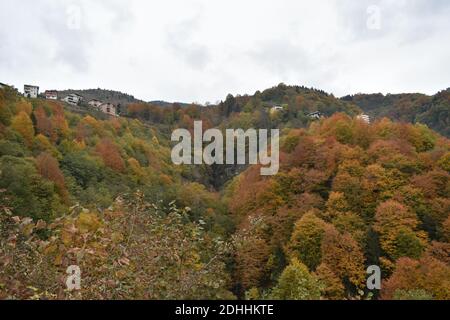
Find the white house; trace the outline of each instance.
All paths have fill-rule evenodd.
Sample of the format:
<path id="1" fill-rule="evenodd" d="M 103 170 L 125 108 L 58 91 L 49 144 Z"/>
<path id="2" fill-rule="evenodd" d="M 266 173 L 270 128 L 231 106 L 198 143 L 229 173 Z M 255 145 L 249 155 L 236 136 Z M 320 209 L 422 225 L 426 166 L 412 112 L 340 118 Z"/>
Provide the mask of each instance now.
<path id="1" fill-rule="evenodd" d="M 275 113 L 281 111 L 285 110 L 284 109 L 283 107 L 278 105 L 275 105 L 270 108 L 270 113 Z"/>
<path id="2" fill-rule="evenodd" d="M 57 100 L 58 97 L 57 92 L 56 90 L 46 90 L 45 93 L 45 98 L 48 99 L 53 100 Z"/>
<path id="3" fill-rule="evenodd" d="M 78 105 L 83 99 L 83 97 L 82 96 L 75 93 L 73 93 L 68 95 L 62 100 L 72 105 Z"/>
<path id="4" fill-rule="evenodd" d="M 317 119 L 317 120 L 321 118 L 323 116 L 321 112 L 317 111 L 313 112 L 312 112 L 307 115 L 309 118 L 313 119 Z"/>
<path id="5" fill-rule="evenodd" d="M 365 114 L 361 114 L 357 116 L 357 119 L 361 120 L 367 123 L 368 124 L 370 124 L 370 119 L 369 115 Z"/>
<path id="6" fill-rule="evenodd" d="M 101 111 L 105 113 L 110 115 L 114 116 L 118 115 L 116 113 L 116 106 L 111 103 L 103 103 L 97 108 Z"/>
<path id="7" fill-rule="evenodd" d="M 30 98 L 37 98 L 39 93 L 39 88 L 38 86 L 28 85 L 24 85 L 24 96 Z"/>
<path id="8" fill-rule="evenodd" d="M 102 101 L 95 99 L 93 99 L 89 101 L 88 104 L 90 106 L 96 108 L 100 107 L 103 103 Z"/>

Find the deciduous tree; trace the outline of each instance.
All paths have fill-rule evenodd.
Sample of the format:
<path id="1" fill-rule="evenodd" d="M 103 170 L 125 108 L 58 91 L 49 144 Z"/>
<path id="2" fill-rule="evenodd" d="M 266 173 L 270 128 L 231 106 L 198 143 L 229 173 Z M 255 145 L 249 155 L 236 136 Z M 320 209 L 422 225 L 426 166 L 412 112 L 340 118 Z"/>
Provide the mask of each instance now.
<path id="1" fill-rule="evenodd" d="M 33 141 L 34 134 L 34 130 L 32 122 L 30 118 L 26 112 L 22 111 L 12 119 L 11 127 L 22 136 L 28 146 L 31 146 Z"/>

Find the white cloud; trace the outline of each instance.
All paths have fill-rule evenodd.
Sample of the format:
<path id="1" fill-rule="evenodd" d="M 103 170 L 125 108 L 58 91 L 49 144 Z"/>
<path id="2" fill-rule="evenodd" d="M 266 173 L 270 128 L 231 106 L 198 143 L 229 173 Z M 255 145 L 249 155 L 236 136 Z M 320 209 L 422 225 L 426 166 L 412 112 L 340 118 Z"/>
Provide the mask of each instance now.
<path id="1" fill-rule="evenodd" d="M 225 1 L 192 0 L 152 1 L 137 0 L 125 1 L 76 0 L 63 2 L 54 0 L 0 0 L 0 81 L 11 83 L 20 88 L 26 83 L 36 83 L 44 89 L 83 88 L 99 87 L 121 90 L 146 100 L 161 99 L 172 101 L 214 101 L 224 98 L 227 93 L 251 93 L 282 82 L 317 87 L 338 95 L 360 92 L 422 92 L 431 94 L 450 85 L 450 19 L 450 3 L 445 0 L 428 1 L 424 0 L 333 0 L 312 2 L 295 0 Z M 368 9 L 373 4 L 380 9 L 380 29 L 367 29 Z M 80 17 L 73 16 L 79 7 Z"/>

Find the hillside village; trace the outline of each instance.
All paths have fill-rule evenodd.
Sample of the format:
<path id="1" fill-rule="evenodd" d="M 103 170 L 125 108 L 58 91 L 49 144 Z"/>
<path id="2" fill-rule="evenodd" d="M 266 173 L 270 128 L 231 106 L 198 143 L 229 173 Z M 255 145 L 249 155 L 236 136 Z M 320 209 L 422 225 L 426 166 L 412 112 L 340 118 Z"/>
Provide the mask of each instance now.
<path id="1" fill-rule="evenodd" d="M 23 95 L 28 98 L 36 98 L 40 97 L 49 100 L 59 100 L 64 102 L 71 106 L 76 106 L 88 108 L 99 111 L 109 116 L 116 117 L 126 114 L 124 108 L 131 103 L 140 103 L 144 101 L 136 99 L 132 96 L 127 94 L 110 90 L 95 89 L 79 90 L 65 90 L 61 91 L 53 90 L 45 90 L 43 94 L 39 92 L 39 85 L 24 85 Z M 287 105 L 271 104 L 268 107 L 268 111 L 273 117 L 278 113 L 285 114 Z M 311 110 L 304 115 L 311 121 L 319 120 L 325 117 L 324 113 L 318 110 Z M 356 118 L 370 124 L 370 116 L 364 113 L 360 113 Z M 172 104 L 165 102 L 166 103 L 150 102 L 152 105 L 171 106 Z M 99 91 L 108 93 L 103 95 L 105 99 L 98 98 Z M 4 83 L 0 83 L 0 88 L 7 86 L 12 87 Z M 179 105 L 189 106 L 189 104 L 185 104 L 175 103 Z"/>
<path id="2" fill-rule="evenodd" d="M 112 103 L 108 101 L 103 101 L 96 99 L 90 99 L 88 100 L 83 96 L 77 93 L 60 94 L 57 90 L 45 90 L 43 94 L 39 94 L 39 85 L 24 85 L 23 95 L 28 98 L 36 98 L 40 97 L 44 98 L 48 100 L 59 100 L 73 106 L 81 106 L 90 107 L 94 109 L 102 112 L 110 116 L 119 116 L 121 109 L 121 105 Z M 7 85 L 0 82 L 0 88 Z"/>
<path id="3" fill-rule="evenodd" d="M 203 112 L 218 107 L 228 110 L 223 114 L 228 116 L 233 112 L 248 112 L 260 106 L 268 116 L 280 124 L 297 127 L 304 127 L 309 122 L 329 117 L 335 112 L 345 112 L 369 124 L 384 117 L 395 121 L 415 123 L 422 123 L 445 136 L 450 137 L 449 113 L 450 89 L 443 90 L 431 96 L 420 94 L 362 94 L 350 95 L 338 98 L 319 90 L 302 86 L 287 86 L 282 84 L 257 93 L 253 95 L 237 95 L 230 98 L 204 108 Z M 24 85 L 22 95 L 31 98 L 37 97 L 49 100 L 58 100 L 64 102 L 67 106 L 82 112 L 94 111 L 107 117 L 130 116 L 139 118 L 144 121 L 159 122 L 163 114 L 167 115 L 172 108 L 178 108 L 189 109 L 196 106 L 204 107 L 196 103 L 167 102 L 158 100 L 146 102 L 128 94 L 118 91 L 102 89 L 62 90 L 46 90 L 41 92 L 38 85 Z M 9 87 L 19 93 L 18 89 L 8 84 L 0 82 L 0 88 Z"/>

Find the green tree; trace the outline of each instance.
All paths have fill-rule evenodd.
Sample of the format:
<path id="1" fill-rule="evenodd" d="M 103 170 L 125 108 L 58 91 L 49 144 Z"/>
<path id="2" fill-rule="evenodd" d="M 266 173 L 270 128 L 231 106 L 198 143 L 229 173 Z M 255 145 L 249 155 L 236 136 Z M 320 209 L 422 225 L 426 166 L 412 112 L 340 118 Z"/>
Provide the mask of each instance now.
<path id="1" fill-rule="evenodd" d="M 395 291 L 393 298 L 395 300 L 432 300 L 433 296 L 429 293 L 423 289 L 419 289 L 403 290 L 400 289 Z"/>
<path id="2" fill-rule="evenodd" d="M 37 171 L 33 161 L 25 159 L 8 156 L 4 156 L 0 158 L 0 188 L 7 189 L 7 195 L 9 199 L 8 204 L 12 208 L 14 213 L 20 216 L 32 217 L 39 219 L 49 220 L 56 215 L 56 211 L 60 208 L 61 204 L 53 183 L 41 177 Z"/>
<path id="3" fill-rule="evenodd" d="M 61 162 L 62 168 L 63 170 L 73 176 L 81 187 L 86 188 L 92 182 L 102 180 L 104 174 L 99 162 L 84 152 L 76 152 L 72 153 L 69 153 L 64 156 Z"/>
<path id="4" fill-rule="evenodd" d="M 284 300 L 316 300 L 320 299 L 321 286 L 316 276 L 310 274 L 307 267 L 296 259 L 294 258 L 281 274 L 277 285 L 273 290 L 270 298 Z"/>
<path id="5" fill-rule="evenodd" d="M 403 229 L 398 232 L 395 241 L 395 251 L 393 257 L 395 259 L 402 257 L 408 257 L 418 259 L 421 255 L 424 249 L 424 246 L 422 242 L 415 233 L 408 229 Z"/>
<path id="6" fill-rule="evenodd" d="M 419 255 L 422 250 L 421 242 L 424 241 L 425 236 L 424 232 L 418 233 L 415 232 L 418 224 L 418 220 L 416 214 L 400 203 L 393 200 L 388 200 L 377 207 L 375 222 L 373 228 L 379 234 L 381 247 L 383 250 L 390 258 L 395 259 L 403 255 L 411 255 L 415 256 Z"/>
<path id="7" fill-rule="evenodd" d="M 321 245 L 325 229 L 326 223 L 315 215 L 313 211 L 309 211 L 299 220 L 295 224 L 291 239 L 288 245 L 290 256 L 298 259 L 307 266 L 310 270 L 314 270 L 321 263 Z"/>

